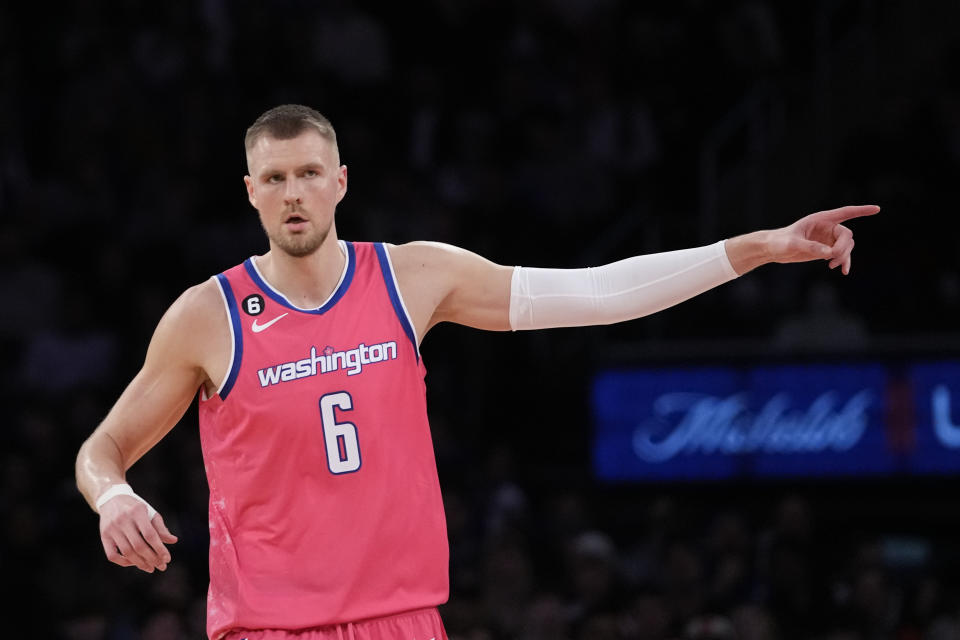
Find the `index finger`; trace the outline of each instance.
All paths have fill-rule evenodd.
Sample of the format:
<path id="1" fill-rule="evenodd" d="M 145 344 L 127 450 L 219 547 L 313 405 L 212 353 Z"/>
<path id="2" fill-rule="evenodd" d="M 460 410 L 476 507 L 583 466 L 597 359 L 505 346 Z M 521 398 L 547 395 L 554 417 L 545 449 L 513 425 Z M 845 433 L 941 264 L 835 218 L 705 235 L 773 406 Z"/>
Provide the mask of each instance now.
<path id="1" fill-rule="evenodd" d="M 835 209 L 820 212 L 820 216 L 833 223 L 841 223 L 849 219 L 866 216 L 873 215 L 880 211 L 880 207 L 875 205 L 858 205 L 856 206 L 846 206 Z"/>

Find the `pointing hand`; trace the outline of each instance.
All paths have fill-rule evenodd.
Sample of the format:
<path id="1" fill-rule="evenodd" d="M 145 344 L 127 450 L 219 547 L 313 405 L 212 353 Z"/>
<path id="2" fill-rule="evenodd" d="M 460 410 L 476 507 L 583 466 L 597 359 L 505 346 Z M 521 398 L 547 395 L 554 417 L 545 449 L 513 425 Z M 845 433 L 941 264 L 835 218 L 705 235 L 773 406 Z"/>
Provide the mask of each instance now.
<path id="1" fill-rule="evenodd" d="M 847 206 L 811 214 L 786 227 L 772 231 L 768 244 L 770 261 L 779 263 L 802 262 L 820 259 L 828 260 L 831 269 L 841 266 L 844 275 L 849 274 L 851 266 L 851 253 L 854 247 L 853 233 L 843 222 L 854 218 L 876 214 L 881 209 L 873 204 L 861 206 Z"/>

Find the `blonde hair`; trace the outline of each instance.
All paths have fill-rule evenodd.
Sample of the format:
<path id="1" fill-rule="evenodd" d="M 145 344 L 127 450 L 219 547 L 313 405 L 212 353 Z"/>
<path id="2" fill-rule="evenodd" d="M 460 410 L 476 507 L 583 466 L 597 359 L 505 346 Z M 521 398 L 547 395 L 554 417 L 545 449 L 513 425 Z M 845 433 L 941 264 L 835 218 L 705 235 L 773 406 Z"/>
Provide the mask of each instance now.
<path id="1" fill-rule="evenodd" d="M 335 131 L 329 120 L 319 112 L 307 106 L 295 104 L 285 104 L 270 109 L 262 114 L 257 119 L 247 130 L 245 138 L 245 148 L 248 155 L 259 138 L 265 134 L 280 140 L 286 140 L 294 138 L 312 127 L 325 139 L 330 142 L 335 152 L 339 156 Z"/>

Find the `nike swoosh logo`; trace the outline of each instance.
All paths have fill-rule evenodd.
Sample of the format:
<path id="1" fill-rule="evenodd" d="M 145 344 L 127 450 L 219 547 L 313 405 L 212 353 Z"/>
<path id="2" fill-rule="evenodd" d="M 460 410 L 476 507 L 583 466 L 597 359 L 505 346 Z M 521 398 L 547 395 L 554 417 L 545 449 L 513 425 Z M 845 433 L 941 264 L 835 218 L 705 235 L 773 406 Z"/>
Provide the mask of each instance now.
<path id="1" fill-rule="evenodd" d="M 284 313 L 280 315 L 263 324 L 259 324 L 255 318 L 251 326 L 254 333 L 258 333 L 268 328 L 289 313 Z"/>

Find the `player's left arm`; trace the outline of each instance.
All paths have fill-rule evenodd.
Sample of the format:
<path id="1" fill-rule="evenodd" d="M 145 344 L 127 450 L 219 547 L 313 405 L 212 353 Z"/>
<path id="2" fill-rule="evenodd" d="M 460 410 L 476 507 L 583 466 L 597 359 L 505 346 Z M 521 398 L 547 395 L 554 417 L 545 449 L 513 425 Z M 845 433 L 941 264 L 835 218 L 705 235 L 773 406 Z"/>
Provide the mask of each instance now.
<path id="1" fill-rule="evenodd" d="M 844 275 L 850 273 L 854 234 L 842 223 L 853 218 L 878 213 L 879 207 L 869 205 L 843 207 L 811 214 L 784 228 L 752 232 L 702 247 L 637 256 L 603 266 L 580 269 L 545 269 L 501 266 L 463 249 L 439 243 L 421 242 L 389 247 L 400 287 L 420 340 L 434 324 L 448 321 L 488 330 L 532 329 L 607 324 L 642 317 L 677 304 L 765 264 L 828 260 L 831 269 L 840 266 Z"/>

